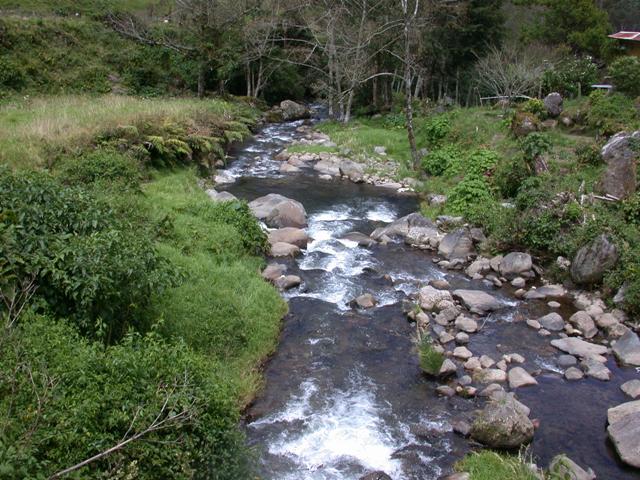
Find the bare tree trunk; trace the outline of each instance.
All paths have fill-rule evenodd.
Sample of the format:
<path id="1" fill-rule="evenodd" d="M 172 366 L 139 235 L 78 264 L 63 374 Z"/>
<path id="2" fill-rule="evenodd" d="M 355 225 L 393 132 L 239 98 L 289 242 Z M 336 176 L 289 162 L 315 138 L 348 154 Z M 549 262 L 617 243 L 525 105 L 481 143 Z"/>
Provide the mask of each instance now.
<path id="1" fill-rule="evenodd" d="M 412 95 L 411 56 L 411 40 L 410 36 L 411 32 L 412 20 L 417 14 L 419 0 L 415 0 L 415 8 L 413 15 L 409 10 L 408 0 L 403 0 L 404 20 L 404 84 L 407 134 L 411 153 L 413 169 L 417 171 L 420 165 L 420 160 L 418 155 L 415 137 L 413 116 Z"/>
<path id="2" fill-rule="evenodd" d="M 350 121 L 352 105 L 354 96 L 354 90 L 352 89 L 349 93 L 347 102 L 345 110 L 345 114 L 343 120 L 344 123 L 348 123 Z"/>
<path id="3" fill-rule="evenodd" d="M 198 98 L 202 98 L 205 96 L 206 80 L 206 62 L 201 62 L 198 72 L 197 87 L 197 92 Z"/>

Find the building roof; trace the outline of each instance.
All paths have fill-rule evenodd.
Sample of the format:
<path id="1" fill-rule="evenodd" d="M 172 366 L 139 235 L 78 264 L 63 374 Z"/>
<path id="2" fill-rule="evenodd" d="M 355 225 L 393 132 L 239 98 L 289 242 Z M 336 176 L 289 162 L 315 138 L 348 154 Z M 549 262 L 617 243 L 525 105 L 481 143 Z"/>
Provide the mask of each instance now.
<path id="1" fill-rule="evenodd" d="M 619 32 L 608 36 L 611 38 L 622 40 L 625 40 L 636 41 L 640 42 L 640 32 L 633 32 L 621 31 Z"/>

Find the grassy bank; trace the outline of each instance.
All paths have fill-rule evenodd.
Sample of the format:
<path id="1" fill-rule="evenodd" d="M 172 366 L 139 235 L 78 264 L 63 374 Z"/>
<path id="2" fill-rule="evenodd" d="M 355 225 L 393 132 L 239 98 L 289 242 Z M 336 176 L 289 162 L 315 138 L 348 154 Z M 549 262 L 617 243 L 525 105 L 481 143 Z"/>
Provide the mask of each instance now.
<path id="1" fill-rule="evenodd" d="M 198 172 L 221 158 L 220 151 L 245 136 L 257 113 L 245 104 L 185 99 L 142 100 L 123 97 L 74 97 L 37 98 L 3 105 L 0 117 L 0 146 L 3 168 L 0 184 L 0 290 L 13 307 L 2 309 L 4 334 L 0 349 L 3 368 L 0 390 L 1 478 L 44 478 L 134 437 L 131 442 L 71 473 L 69 478 L 249 478 L 251 460 L 237 426 L 240 411 L 260 387 L 260 364 L 274 350 L 285 305 L 276 290 L 258 276 L 267 240 L 245 203 L 212 203 L 198 184 Z"/>
<path id="2" fill-rule="evenodd" d="M 385 146 L 389 155 L 381 160 L 399 163 L 399 177 L 413 176 L 422 179 L 423 213 L 433 218 L 439 215 L 462 215 L 471 223 L 483 227 L 489 239 L 482 247 L 486 255 L 516 250 L 529 251 L 550 267 L 548 274 L 552 279 L 563 280 L 568 274 L 553 265 L 558 255 L 571 259 L 579 248 L 603 232 L 613 239 L 621 253 L 621 261 L 606 276 L 603 287 L 604 294 L 611 298 L 623 284 L 628 286 L 624 307 L 632 314 L 640 313 L 640 277 L 637 260 L 640 256 L 638 230 L 640 197 L 637 193 L 624 202 L 604 202 L 588 195 L 598 192 L 598 183 L 605 169 L 600 150 L 610 135 L 621 130 L 632 130 L 640 127 L 640 116 L 633 100 L 621 94 L 605 95 L 597 93 L 587 98 L 566 102 L 564 115 L 570 125 L 544 126 L 544 107 L 540 101 L 533 100 L 513 109 L 475 108 L 455 109 L 440 114 L 425 109 L 416 120 L 417 146 L 423 150 L 421 167 L 418 172 L 411 168 L 402 114 L 389 114 L 375 118 L 358 119 L 346 126 L 329 122 L 318 127 L 331 137 L 342 151 L 349 150 L 352 156 L 374 156 L 374 146 Z M 514 128 L 523 117 L 528 115 L 540 130 L 527 135 L 516 135 Z M 431 205 L 427 199 L 435 194 L 448 196 L 445 205 Z M 544 163 L 548 170 L 535 173 L 536 163 Z"/>

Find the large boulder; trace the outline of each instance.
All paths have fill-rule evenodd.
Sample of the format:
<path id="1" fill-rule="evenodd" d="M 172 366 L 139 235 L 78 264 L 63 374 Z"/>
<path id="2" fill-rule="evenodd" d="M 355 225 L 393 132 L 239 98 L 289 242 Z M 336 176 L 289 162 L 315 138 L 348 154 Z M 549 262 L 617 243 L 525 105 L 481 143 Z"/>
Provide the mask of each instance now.
<path id="1" fill-rule="evenodd" d="M 640 340 L 637 334 L 631 330 L 627 330 L 625 334 L 620 337 L 613 346 L 613 350 L 614 354 L 620 363 L 630 366 L 640 367 Z"/>
<path id="2" fill-rule="evenodd" d="M 575 337 L 569 337 L 567 338 L 555 339 L 551 341 L 551 345 L 568 354 L 580 357 L 588 357 L 598 355 L 603 355 L 607 353 L 607 348 L 604 346 L 590 343 Z"/>
<path id="3" fill-rule="evenodd" d="M 309 238 L 305 230 L 292 227 L 287 227 L 269 232 L 268 237 L 268 242 L 271 244 L 282 242 L 295 245 L 301 248 L 306 248 Z"/>
<path id="4" fill-rule="evenodd" d="M 611 269 L 616 263 L 619 257 L 618 249 L 612 241 L 604 233 L 593 240 L 590 244 L 586 245 L 579 249 L 572 263 L 570 271 L 573 281 L 578 284 L 594 284 L 600 282 L 603 278 L 605 273 Z"/>
<path id="5" fill-rule="evenodd" d="M 304 105 L 295 102 L 291 100 L 285 100 L 280 103 L 279 108 L 282 114 L 282 119 L 285 121 L 292 121 L 302 119 L 309 118 L 311 114 L 309 108 Z"/>
<path id="6" fill-rule="evenodd" d="M 452 292 L 454 297 L 461 300 L 468 309 L 472 312 L 480 314 L 500 309 L 503 305 L 493 296 L 483 291 L 477 290 L 471 290 L 459 289 Z"/>
<path id="7" fill-rule="evenodd" d="M 563 331 L 565 324 L 563 318 L 557 312 L 552 312 L 538 319 L 538 321 L 542 327 L 550 331 Z"/>
<path id="8" fill-rule="evenodd" d="M 513 395 L 504 393 L 493 396 L 482 411 L 478 413 L 471 427 L 470 435 L 474 439 L 492 448 L 515 449 L 531 441 L 534 434 L 534 426 L 528 416 L 529 410 L 526 406 L 517 401 Z"/>
<path id="9" fill-rule="evenodd" d="M 554 118 L 559 116 L 563 110 L 563 98 L 558 92 L 553 92 L 546 96 L 544 100 L 544 105 L 549 116 Z"/>
<path id="10" fill-rule="evenodd" d="M 343 160 L 339 165 L 339 170 L 342 176 L 348 178 L 352 181 L 356 183 L 360 183 L 364 181 L 364 169 L 362 165 L 353 161 L 349 160 Z"/>
<path id="11" fill-rule="evenodd" d="M 609 409 L 607 413 L 609 425 L 607 429 L 608 435 L 622 461 L 636 468 L 640 468 L 640 401 L 633 401 L 618 406 L 614 408 Z"/>
<path id="12" fill-rule="evenodd" d="M 615 197 L 619 199 L 625 199 L 631 195 L 636 191 L 637 183 L 637 162 L 640 155 L 634 147 L 640 139 L 640 130 L 632 133 L 622 132 L 612 137 L 602 150 L 602 156 L 607 166 L 600 184 L 601 188 L 604 193 Z"/>
<path id="13" fill-rule="evenodd" d="M 508 375 L 509 387 L 512 389 L 533 385 L 537 385 L 538 383 L 524 368 L 520 367 L 515 367 L 508 371 Z"/>
<path id="14" fill-rule="evenodd" d="M 301 203 L 278 194 L 272 193 L 257 199 L 249 203 L 250 209 L 257 218 L 264 221 L 269 227 L 276 228 L 292 227 L 299 228 L 306 226 L 307 222 L 306 217 L 306 211 Z"/>
<path id="15" fill-rule="evenodd" d="M 505 256 L 500 263 L 499 267 L 501 275 L 511 280 L 512 279 L 519 276 L 523 273 L 528 272 L 533 268 L 532 260 L 530 255 L 526 253 L 516 252 L 512 252 Z"/>
<path id="16" fill-rule="evenodd" d="M 524 137 L 534 132 L 538 131 L 540 127 L 540 123 L 536 116 L 530 113 L 526 112 L 517 112 L 514 116 L 511 125 L 511 129 L 513 133 L 517 137 Z"/>
<path id="17" fill-rule="evenodd" d="M 420 290 L 418 299 L 420 307 L 424 310 L 428 311 L 439 310 L 443 310 L 453 305 L 453 299 L 450 292 L 446 290 L 439 290 L 429 285 L 424 287 Z"/>
<path id="18" fill-rule="evenodd" d="M 283 242 L 277 242 L 271 246 L 271 256 L 276 257 L 294 257 L 301 253 L 300 248 L 295 245 Z"/>
<path id="19" fill-rule="evenodd" d="M 385 236 L 390 238 L 397 237 L 403 238 L 409 244 L 434 248 L 439 244 L 443 235 L 435 224 L 431 220 L 416 212 L 401 218 L 384 227 L 378 228 L 371 233 L 371 237 L 375 240 L 380 240 Z"/>
<path id="20" fill-rule="evenodd" d="M 445 235 L 439 244 L 438 253 L 448 259 L 462 258 L 466 260 L 474 250 L 473 240 L 468 229 L 464 228 L 459 228 Z"/>

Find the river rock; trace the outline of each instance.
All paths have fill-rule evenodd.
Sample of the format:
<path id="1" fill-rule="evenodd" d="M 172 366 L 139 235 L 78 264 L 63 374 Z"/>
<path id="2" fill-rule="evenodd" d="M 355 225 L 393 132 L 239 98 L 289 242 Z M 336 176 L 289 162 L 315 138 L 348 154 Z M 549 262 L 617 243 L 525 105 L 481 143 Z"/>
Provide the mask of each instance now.
<path id="1" fill-rule="evenodd" d="M 498 368 L 490 368 L 477 372 L 474 376 L 474 380 L 484 384 L 499 383 L 507 381 L 507 375 L 505 371 Z"/>
<path id="2" fill-rule="evenodd" d="M 532 289 L 527 292 L 524 296 L 525 299 L 535 299 L 558 298 L 562 298 L 566 297 L 567 293 L 566 289 L 560 285 L 546 285 L 536 289 Z"/>
<path id="3" fill-rule="evenodd" d="M 420 306 L 423 310 L 429 311 L 438 310 L 443 310 L 453 306 L 453 299 L 451 294 L 449 291 L 436 289 L 429 285 L 422 288 L 419 293 L 419 298 L 418 298 Z"/>
<path id="4" fill-rule="evenodd" d="M 296 173 L 300 172 L 300 168 L 287 162 L 282 164 L 281 165 L 279 169 L 280 173 Z"/>
<path id="5" fill-rule="evenodd" d="M 373 231 L 370 238 L 379 241 L 385 236 L 390 238 L 397 237 L 403 238 L 409 244 L 434 248 L 438 245 L 443 235 L 431 220 L 416 212 L 401 218 L 384 227 L 379 228 Z"/>
<path id="6" fill-rule="evenodd" d="M 341 175 L 348 178 L 355 183 L 360 183 L 364 181 L 364 167 L 360 164 L 350 160 L 343 160 L 339 165 L 339 170 Z"/>
<path id="7" fill-rule="evenodd" d="M 272 282 L 281 276 L 286 272 L 286 265 L 274 263 L 267 266 L 263 271 L 261 275 L 264 279 Z"/>
<path id="8" fill-rule="evenodd" d="M 581 362 L 580 367 L 585 371 L 586 376 L 597 379 L 603 381 L 609 381 L 612 375 L 611 371 L 602 363 L 596 359 L 592 357 L 587 357 Z"/>
<path id="9" fill-rule="evenodd" d="M 548 115 L 553 118 L 558 117 L 562 113 L 563 109 L 563 98 L 558 92 L 554 92 L 547 95 L 543 101 Z"/>
<path id="10" fill-rule="evenodd" d="M 436 386 L 436 390 L 437 394 L 442 396 L 449 397 L 453 397 L 455 394 L 455 390 L 451 387 L 447 385 L 442 385 L 437 387 Z"/>
<path id="11" fill-rule="evenodd" d="M 455 473 L 448 475 L 447 476 L 442 479 L 444 480 L 470 480 L 470 474 L 465 472 L 458 472 L 460 473 Z"/>
<path id="12" fill-rule="evenodd" d="M 298 246 L 300 248 L 306 248 L 309 238 L 306 232 L 302 229 L 290 227 L 286 227 L 281 229 L 271 231 L 268 235 L 268 242 L 272 245 L 279 242 L 282 242 Z"/>
<path id="13" fill-rule="evenodd" d="M 564 377 L 568 380 L 573 381 L 582 379 L 584 376 L 584 372 L 576 367 L 571 366 L 564 373 Z"/>
<path id="14" fill-rule="evenodd" d="M 310 110 L 304 105 L 295 102 L 291 100 L 285 100 L 280 103 L 279 108 L 280 113 L 281 111 L 281 117 L 283 121 L 292 121 L 296 120 L 309 118 L 311 114 Z"/>
<path id="15" fill-rule="evenodd" d="M 238 201 L 237 197 L 230 193 L 225 191 L 218 192 L 214 189 L 209 189 L 205 191 L 209 198 L 215 202 Z"/>
<path id="16" fill-rule="evenodd" d="M 550 331 L 562 331 L 564 328 L 564 321 L 562 317 L 558 313 L 552 312 L 538 319 L 538 321 L 542 327 Z"/>
<path id="17" fill-rule="evenodd" d="M 272 247 L 270 252 L 272 257 L 294 257 L 300 254 L 301 252 L 300 248 L 295 245 L 283 242 L 278 242 L 270 246 Z"/>
<path id="18" fill-rule="evenodd" d="M 490 357 L 487 355 L 481 355 L 480 360 L 482 368 L 489 368 L 495 364 L 495 360 Z"/>
<path id="19" fill-rule="evenodd" d="M 621 389 L 625 394 L 629 396 L 633 399 L 640 398 L 640 380 L 636 379 L 632 380 L 628 381 L 621 385 Z"/>
<path id="20" fill-rule="evenodd" d="M 479 412 L 472 424 L 470 434 L 472 438 L 492 448 L 501 448 L 510 449 L 517 448 L 533 439 L 534 431 L 534 425 L 528 417 L 529 409 L 515 399 L 512 394 L 499 394 L 488 401 L 483 410 Z"/>
<path id="21" fill-rule="evenodd" d="M 438 374 L 441 378 L 447 377 L 456 373 L 457 371 L 457 367 L 455 363 L 449 359 L 445 359 L 442 364 Z"/>
<path id="22" fill-rule="evenodd" d="M 514 389 L 526 386 L 537 385 L 538 383 L 524 368 L 520 367 L 516 367 L 509 370 L 508 374 L 509 388 Z"/>
<path id="23" fill-rule="evenodd" d="M 505 256 L 500 263 L 499 270 L 501 275 L 510 280 L 521 275 L 522 273 L 529 272 L 532 268 L 532 260 L 529 254 L 518 252 L 512 252 Z"/>
<path id="24" fill-rule="evenodd" d="M 453 354 L 454 357 L 463 360 L 467 360 L 473 356 L 472 352 L 465 347 L 463 346 L 459 346 L 454 349 Z"/>
<path id="25" fill-rule="evenodd" d="M 332 177 L 337 177 L 341 175 L 340 165 L 338 160 L 333 158 L 321 160 L 314 165 L 313 169 L 323 175 L 328 175 Z"/>
<path id="26" fill-rule="evenodd" d="M 637 334 L 630 330 L 627 330 L 625 334 L 620 338 L 616 342 L 613 346 L 613 350 L 614 354 L 620 363 L 624 365 L 639 367 L 640 365 L 640 340 Z"/>
<path id="27" fill-rule="evenodd" d="M 482 368 L 480 361 L 478 357 L 471 357 L 463 365 L 466 370 L 477 371 L 477 370 L 481 370 Z"/>
<path id="28" fill-rule="evenodd" d="M 392 480 L 392 478 L 384 472 L 380 471 L 376 471 L 365 475 L 361 477 L 360 476 L 360 480 Z"/>
<path id="29" fill-rule="evenodd" d="M 468 276 L 473 278 L 475 276 L 479 274 L 484 274 L 490 271 L 491 267 L 490 260 L 486 258 L 482 257 L 478 257 L 475 261 L 470 264 L 465 271 Z"/>
<path id="30" fill-rule="evenodd" d="M 301 203 L 278 194 L 272 193 L 259 198 L 249 203 L 250 209 L 257 218 L 264 221 L 269 227 L 276 228 L 292 227 L 297 228 L 305 227 L 307 223 L 306 216 L 306 211 Z"/>
<path id="31" fill-rule="evenodd" d="M 502 305 L 495 297 L 483 291 L 477 290 L 458 289 L 453 291 L 453 297 L 461 300 L 468 309 L 472 312 L 480 314 L 500 309 Z"/>
<path id="32" fill-rule="evenodd" d="M 607 429 L 609 437 L 623 462 L 640 469 L 640 400 L 636 401 L 628 402 L 608 410 L 607 414 L 609 425 Z"/>
<path id="33" fill-rule="evenodd" d="M 542 327 L 540 323 L 536 320 L 532 319 L 528 319 L 527 321 L 526 319 L 526 324 L 530 327 L 536 330 L 540 330 Z"/>
<path id="34" fill-rule="evenodd" d="M 591 469 L 585 470 L 568 457 L 565 455 L 557 455 L 552 460 L 548 470 L 551 477 L 564 480 L 595 480 L 596 476 Z"/>
<path id="35" fill-rule="evenodd" d="M 616 198 L 621 200 L 629 197 L 636 191 L 637 185 L 637 169 L 638 153 L 634 147 L 634 143 L 640 142 L 640 130 L 632 133 L 621 132 L 613 136 L 602 149 L 602 157 L 607 166 L 602 179 L 600 186 L 603 192 Z"/>
<path id="36" fill-rule="evenodd" d="M 464 332 L 469 333 L 473 333 L 477 332 L 478 328 L 477 322 L 473 319 L 461 315 L 456 319 L 455 324 L 456 328 Z"/>
<path id="37" fill-rule="evenodd" d="M 572 263 L 570 270 L 571 276 L 574 282 L 578 284 L 594 284 L 600 282 L 603 278 L 604 274 L 612 268 L 617 263 L 619 256 L 617 248 L 604 233 L 593 240 L 590 244 L 586 245 L 579 249 Z"/>
<path id="38" fill-rule="evenodd" d="M 341 237 L 342 239 L 351 241 L 356 242 L 359 246 L 366 247 L 371 247 L 377 244 L 377 242 L 368 236 L 362 233 L 358 232 L 349 232 Z"/>
<path id="39" fill-rule="evenodd" d="M 577 360 L 573 355 L 563 354 L 558 357 L 557 361 L 557 365 L 561 368 L 566 368 L 577 365 Z"/>
<path id="40" fill-rule="evenodd" d="M 569 323 L 570 323 L 581 332 L 584 337 L 589 339 L 595 336 L 598 332 L 598 331 L 592 318 L 587 312 L 583 311 L 578 311 L 572 315 L 569 319 Z"/>
<path id="41" fill-rule="evenodd" d="M 455 340 L 456 344 L 461 345 L 467 345 L 469 342 L 469 336 L 467 333 L 463 332 L 458 332 L 455 336 Z"/>
<path id="42" fill-rule="evenodd" d="M 604 346 L 590 343 L 575 337 L 571 337 L 567 338 L 555 339 L 551 341 L 551 345 L 569 354 L 580 357 L 586 357 L 594 355 L 603 355 L 607 353 L 607 348 Z"/>
<path id="43" fill-rule="evenodd" d="M 274 284 L 282 290 L 287 290 L 299 286 L 301 283 L 301 277 L 294 275 L 283 275 L 274 280 Z"/>
<path id="44" fill-rule="evenodd" d="M 473 240 L 467 228 L 459 228 L 445 235 L 440 242 L 438 249 L 438 253 L 448 259 L 458 259 L 456 258 L 467 259 L 474 250 Z"/>

